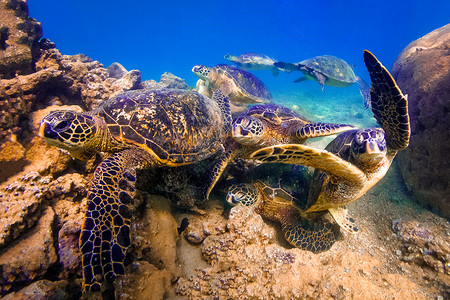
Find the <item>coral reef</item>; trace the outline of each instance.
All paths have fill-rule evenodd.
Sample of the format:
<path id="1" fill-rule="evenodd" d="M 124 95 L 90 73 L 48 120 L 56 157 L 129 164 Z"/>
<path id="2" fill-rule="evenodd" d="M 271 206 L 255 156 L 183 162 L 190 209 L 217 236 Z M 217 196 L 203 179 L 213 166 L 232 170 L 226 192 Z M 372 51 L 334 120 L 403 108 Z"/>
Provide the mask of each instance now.
<path id="1" fill-rule="evenodd" d="M 0 5 L 0 78 L 12 78 L 18 74 L 23 75 L 33 72 L 34 68 L 33 64 L 39 54 L 39 40 L 42 36 L 42 29 L 40 24 L 28 16 L 28 6 L 26 1 L 16 0 L 1 0 Z"/>
<path id="2" fill-rule="evenodd" d="M 160 82 L 156 82 L 155 80 L 148 80 L 143 82 L 143 87 L 147 89 L 169 88 L 185 89 L 189 89 L 190 88 L 183 78 L 182 80 L 180 77 L 179 77 L 169 72 L 164 72 L 161 76 Z"/>
<path id="3" fill-rule="evenodd" d="M 131 229 L 132 243 L 127 254 L 125 275 L 116 279 L 114 285 L 117 299 L 265 299 L 398 299 L 444 299 L 450 297 L 450 224 L 444 219 L 411 203 L 396 165 L 379 183 L 348 209 L 361 230 L 357 235 L 341 236 L 329 252 L 315 254 L 292 247 L 284 240 L 277 225 L 265 221 L 250 208 L 238 206 L 231 209 L 226 205 L 224 192 L 230 180 L 219 182 L 212 194 L 209 204 L 197 209 L 195 195 L 213 159 L 198 164 L 139 173 L 137 185 L 139 197 L 135 204 Z M 46 39 L 36 42 L 41 35 L 39 24 L 28 17 L 26 1 L 0 1 L 0 20 L 7 20 L 0 25 L 0 69 L 5 76 L 0 79 L 0 220 L 0 295 L 5 299 L 77 299 L 81 297 L 81 266 L 78 242 L 86 204 L 86 192 L 94 169 L 102 159 L 100 154 L 86 162 L 72 159 L 66 152 L 48 145 L 37 133 L 39 122 L 49 111 L 68 108 L 80 111 L 94 108 L 100 102 L 128 89 L 172 87 L 188 89 L 186 82 L 173 74 L 164 72 L 159 83 L 153 80 L 141 82 L 140 71 L 128 71 L 117 62 L 107 68 L 84 55 L 63 55 Z M 262 179 L 270 178 L 272 184 L 291 184 L 299 170 L 293 169 L 291 173 L 278 170 L 270 165 L 261 175 Z M 230 166 L 228 174 L 236 180 L 255 176 L 249 169 L 255 165 L 251 162 L 238 161 Z M 185 217 L 190 224 L 180 235 L 177 230 Z M 412 104 L 417 90 L 409 90 Z M 416 130 L 420 141 L 431 146 Z M 443 177 L 432 174 L 436 182 Z M 426 167 L 415 160 L 414 166 Z M 283 173 L 292 175 L 281 177 Z"/>
<path id="4" fill-rule="evenodd" d="M 412 134 L 409 147 L 400 153 L 398 159 L 399 165 L 408 188 L 417 200 L 433 210 L 450 219 L 450 161 L 443 158 L 450 152 L 450 143 L 446 142 L 450 139 L 450 116 L 449 112 L 450 106 L 449 96 L 450 92 L 450 24 L 439 28 L 419 39 L 410 43 L 398 56 L 392 68 L 392 73 L 402 91 L 408 95 Z"/>

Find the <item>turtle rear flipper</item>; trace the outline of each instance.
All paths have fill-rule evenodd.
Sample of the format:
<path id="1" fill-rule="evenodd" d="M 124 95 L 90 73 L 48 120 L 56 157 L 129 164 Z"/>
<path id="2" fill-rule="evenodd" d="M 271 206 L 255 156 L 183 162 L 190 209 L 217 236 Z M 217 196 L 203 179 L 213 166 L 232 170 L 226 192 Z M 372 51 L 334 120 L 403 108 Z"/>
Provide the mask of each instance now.
<path id="1" fill-rule="evenodd" d="M 388 71 L 377 59 L 373 54 L 364 49 L 364 60 L 371 78 L 371 99 L 372 109 L 375 118 L 386 134 L 386 141 L 389 149 L 400 151 L 404 149 L 408 146 L 410 137 L 410 126 L 408 110 L 408 103 L 407 98 L 401 91 Z"/>
<path id="2" fill-rule="evenodd" d="M 224 150 L 222 154 L 215 160 L 208 174 L 207 173 L 206 183 L 203 185 L 200 203 L 209 199 L 209 195 L 217 182 L 228 165 L 235 157 L 236 152 L 233 147 L 233 149 L 228 149 Z M 235 142 L 231 141 L 233 143 Z"/>
<path id="3" fill-rule="evenodd" d="M 359 230 L 355 223 L 354 219 L 348 215 L 348 211 L 346 207 L 345 206 L 341 206 L 341 207 L 332 208 L 328 209 L 329 213 L 331 214 L 333 218 L 339 226 L 348 232 L 353 233 L 353 234 L 358 232 Z"/>
<path id="4" fill-rule="evenodd" d="M 363 185 L 367 180 L 365 173 L 356 166 L 332 153 L 325 150 L 298 144 L 287 144 L 283 145 L 279 145 L 262 148 L 252 153 L 249 157 L 265 163 L 281 163 L 303 165 L 315 168 L 323 171 L 338 178 L 347 180 L 354 183 Z"/>
<path id="5" fill-rule="evenodd" d="M 290 218 L 290 220 L 282 222 L 282 230 L 287 241 L 294 246 L 315 253 L 322 252 L 330 249 L 333 244 L 335 243 L 337 234 L 339 230 L 338 226 L 328 222 L 315 221 L 301 218 Z"/>
<path id="6" fill-rule="evenodd" d="M 305 76 L 303 76 L 294 81 L 294 83 L 297 83 L 302 82 L 308 80 L 310 80 Z"/>
<path id="7" fill-rule="evenodd" d="M 355 127 L 351 125 L 344 124 L 322 123 L 309 123 L 302 126 L 301 128 L 296 134 L 299 138 L 304 139 L 308 138 L 328 136 L 330 135 L 337 134 L 350 130 L 355 129 Z"/>
<path id="8" fill-rule="evenodd" d="M 82 254 L 83 275 L 84 279 L 83 288 L 84 292 L 95 292 L 101 290 L 101 282 L 105 280 L 110 281 L 118 275 L 122 275 L 124 271 L 123 262 L 130 243 L 130 231 L 131 213 L 128 205 L 132 200 L 134 195 L 136 178 L 135 165 L 139 156 L 144 157 L 149 155 L 145 153 L 136 155 L 136 149 L 130 149 L 112 155 L 102 162 L 96 169 L 88 194 L 88 203 L 84 221 L 82 225 L 79 243 Z"/>
<path id="9" fill-rule="evenodd" d="M 365 108 L 369 108 L 371 106 L 370 89 L 369 85 L 360 77 L 358 76 L 356 76 L 356 82 L 358 85 L 360 90 L 360 94 L 362 95 L 364 103 Z"/>
<path id="10" fill-rule="evenodd" d="M 271 72 L 274 77 L 277 77 L 279 74 L 279 69 L 274 67 L 272 69 L 271 67 Z"/>
<path id="11" fill-rule="evenodd" d="M 284 62 L 278 61 L 279 62 L 275 62 L 274 65 L 279 68 L 291 71 L 299 71 L 298 66 L 297 64 Z"/>
<path id="12" fill-rule="evenodd" d="M 217 159 L 212 166 L 211 170 L 207 176 L 206 184 L 204 184 L 202 191 L 201 200 L 200 202 L 204 201 L 208 199 L 210 193 L 222 174 L 226 167 L 234 158 L 235 152 L 233 146 L 227 147 L 223 152 Z M 224 122 L 224 129 L 226 133 L 230 133 L 231 129 L 232 117 L 230 108 L 229 97 L 225 96 L 223 92 L 219 89 L 216 89 L 213 94 L 213 98 L 212 99 L 216 101 L 221 111 Z M 227 144 L 234 144 L 229 139 Z"/>

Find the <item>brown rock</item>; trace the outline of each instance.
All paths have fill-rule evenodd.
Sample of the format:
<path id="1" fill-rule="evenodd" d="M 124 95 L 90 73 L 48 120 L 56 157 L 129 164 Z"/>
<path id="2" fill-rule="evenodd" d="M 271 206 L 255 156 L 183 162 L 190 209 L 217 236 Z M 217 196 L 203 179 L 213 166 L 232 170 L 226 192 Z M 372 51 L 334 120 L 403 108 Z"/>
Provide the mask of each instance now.
<path id="1" fill-rule="evenodd" d="M 1 274 L 0 281 L 1 293 L 5 293 L 11 288 L 27 284 L 42 277 L 47 271 L 49 267 L 57 262 L 57 255 L 54 247 L 53 232 L 53 224 L 55 215 L 52 209 L 48 208 L 45 212 L 35 228 L 13 245 L 0 254 L 0 266 Z"/>
<path id="2" fill-rule="evenodd" d="M 42 178 L 35 172 L 31 172 L 20 177 L 16 180 L 11 180 L 1 185 L 0 190 L 0 248 L 3 247 L 12 240 L 17 238 L 27 229 L 35 224 L 42 212 L 42 208 L 45 197 L 44 191 L 49 181 L 49 178 Z"/>
<path id="3" fill-rule="evenodd" d="M 170 288 L 173 279 L 173 275 L 168 269 L 159 269 L 155 266 L 145 261 L 135 261 L 128 268 L 130 272 L 116 280 L 116 291 L 117 299 L 128 300 L 165 299 L 165 296 Z"/>
<path id="4" fill-rule="evenodd" d="M 177 229 L 177 225 L 171 213 L 170 203 L 167 199 L 152 194 L 148 199 L 147 206 L 142 217 L 134 221 L 132 236 L 134 250 L 132 255 L 139 258 L 140 260 L 144 259 L 161 269 L 166 269 L 175 274 L 177 271 L 176 256 L 176 243 L 178 238 Z"/>
<path id="5" fill-rule="evenodd" d="M 45 98 L 49 89 L 54 89 L 63 88 L 71 85 L 71 79 L 65 76 L 61 71 L 51 70 L 43 70 L 27 75 L 18 76 L 12 79 L 6 79 L 0 80 L 0 108 L 1 112 L 0 119 L 0 141 L 11 134 L 20 134 L 22 130 L 28 128 L 18 128 L 22 119 L 27 117 L 32 110 L 35 104 Z"/>
<path id="6" fill-rule="evenodd" d="M 176 248 L 178 236 L 176 228 L 177 225 L 171 213 L 170 202 L 166 199 L 159 196 L 151 195 L 148 200 L 147 206 L 142 217 L 134 220 L 132 235 L 132 249 L 128 252 L 135 261 L 128 266 L 125 275 L 115 280 L 116 294 L 120 295 L 120 299 L 163 299 L 163 297 L 169 290 L 173 281 L 179 276 L 180 272 L 177 261 L 177 252 Z"/>
<path id="7" fill-rule="evenodd" d="M 449 113 L 450 103 L 450 23 L 409 44 L 397 58 L 392 68 L 391 73 L 404 93 L 408 95 L 412 134 L 409 147 L 398 154 L 399 165 L 408 188 L 413 194 L 415 198 L 429 208 L 450 219 L 450 160 L 445 159 L 450 151 L 450 117 Z"/>
<path id="8" fill-rule="evenodd" d="M 66 293 L 65 288 L 67 285 L 67 281 L 61 281 L 53 282 L 46 280 L 42 280 L 35 282 L 24 288 L 16 292 L 11 293 L 2 298 L 4 300 L 59 300 L 68 299 L 69 297 L 68 293 Z"/>
<path id="9" fill-rule="evenodd" d="M 148 89 L 172 88 L 183 89 L 190 89 L 189 85 L 185 82 L 185 80 L 169 72 L 164 72 L 161 76 L 160 82 L 156 82 L 155 80 L 149 80 L 142 82 L 142 84 L 143 88 Z"/>
<path id="10" fill-rule="evenodd" d="M 70 198 L 67 200 L 62 200 L 57 202 L 55 206 L 55 211 L 58 217 L 60 229 L 58 232 L 58 250 L 59 262 L 62 264 L 64 277 L 66 277 L 70 274 L 76 274 L 81 276 L 81 253 L 78 243 L 82 225 L 84 220 L 84 216 L 87 199 L 85 198 L 80 202 L 73 202 Z M 80 188 L 82 187 L 87 188 L 86 180 L 76 173 L 71 176 L 74 177 L 80 176 L 76 180 L 72 183 Z"/>
<path id="11" fill-rule="evenodd" d="M 450 275 L 450 241 L 447 239 L 443 239 L 441 235 L 434 232 L 419 222 L 415 221 L 410 221 L 406 222 L 399 222 L 394 225 L 394 227 L 400 240 L 403 244 L 401 257 L 404 261 L 416 263 L 420 265 L 424 264 L 436 271 Z"/>
<path id="12" fill-rule="evenodd" d="M 14 174 L 19 172 L 26 163 L 25 156 L 25 149 L 20 143 L 11 140 L 7 140 L 2 144 L 0 146 L 0 182 L 4 182 L 6 179 Z"/>
<path id="13" fill-rule="evenodd" d="M 28 7 L 26 1 L 16 0 L 18 1 L 6 1 L 0 1 L 0 78 L 11 78 L 18 74 L 28 74 L 32 72 L 34 68 L 33 64 L 38 54 L 38 42 L 42 35 L 42 29 L 40 24 L 33 19 L 28 17 Z"/>

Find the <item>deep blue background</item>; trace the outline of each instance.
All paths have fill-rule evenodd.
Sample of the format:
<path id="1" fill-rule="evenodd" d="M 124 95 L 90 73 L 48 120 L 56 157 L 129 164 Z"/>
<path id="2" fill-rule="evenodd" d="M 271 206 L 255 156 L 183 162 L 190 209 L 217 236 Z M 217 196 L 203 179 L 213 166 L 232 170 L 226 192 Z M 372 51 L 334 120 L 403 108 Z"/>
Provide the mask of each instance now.
<path id="1" fill-rule="evenodd" d="M 212 65 L 225 62 L 222 56 L 227 53 L 238 55 L 244 52 L 261 52 L 280 60 L 296 62 L 316 55 L 331 54 L 342 58 L 356 66 L 355 72 L 369 79 L 362 60 L 362 49 L 370 49 L 389 69 L 397 56 L 408 43 L 450 22 L 450 1 L 400 1 L 388 0 L 366 1 L 295 1 L 289 0 L 267 1 L 216 1 L 212 0 L 186 1 L 94 1 L 28 0 L 30 16 L 43 23 L 44 36 L 52 40 L 63 54 L 83 53 L 107 66 L 113 62 L 118 61 L 129 70 L 141 69 L 143 79 L 159 79 L 163 72 L 168 71 L 186 79 L 190 85 L 194 85 L 197 79 L 191 72 L 192 65 L 199 64 Z M 277 78 L 272 78 L 269 72 L 259 72 L 258 76 L 270 86 L 281 88 L 296 86 L 291 82 L 301 74 L 282 74 Z"/>

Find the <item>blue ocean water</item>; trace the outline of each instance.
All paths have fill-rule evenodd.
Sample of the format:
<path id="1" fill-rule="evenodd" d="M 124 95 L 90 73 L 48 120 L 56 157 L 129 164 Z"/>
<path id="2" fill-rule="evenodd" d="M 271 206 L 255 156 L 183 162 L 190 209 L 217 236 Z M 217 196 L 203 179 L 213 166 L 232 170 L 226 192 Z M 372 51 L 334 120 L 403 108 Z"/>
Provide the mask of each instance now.
<path id="1" fill-rule="evenodd" d="M 371 50 L 389 70 L 397 56 L 410 42 L 450 22 L 450 1 L 394 1 L 390 0 L 368 1 L 297 1 L 289 0 L 267 1 L 208 1 L 204 0 L 192 1 L 81 1 L 29 0 L 29 15 L 42 23 L 45 37 L 53 41 L 63 54 L 83 53 L 107 66 L 114 62 L 120 62 L 127 70 L 136 69 L 141 70 L 143 80 L 154 79 L 158 81 L 163 72 L 170 72 L 185 79 L 193 87 L 198 78 L 190 72 L 194 64 L 213 65 L 226 62 L 222 57 L 227 53 L 238 55 L 245 52 L 257 52 L 266 54 L 276 59 L 289 62 L 296 62 L 319 55 L 335 55 L 354 65 L 356 74 L 369 81 L 362 57 L 363 49 Z M 324 93 L 316 82 L 293 83 L 300 75 L 299 71 L 274 77 L 267 71 L 254 71 L 256 75 L 265 83 L 272 92 L 276 102 L 292 106 L 296 105 L 309 111 L 316 106 L 314 113 L 319 116 L 324 113 L 315 104 L 320 101 L 323 109 L 337 103 L 356 102 L 364 114 L 357 85 L 346 88 L 326 87 Z M 341 114 L 339 109 L 330 109 L 331 121 L 339 121 L 349 117 Z"/>

